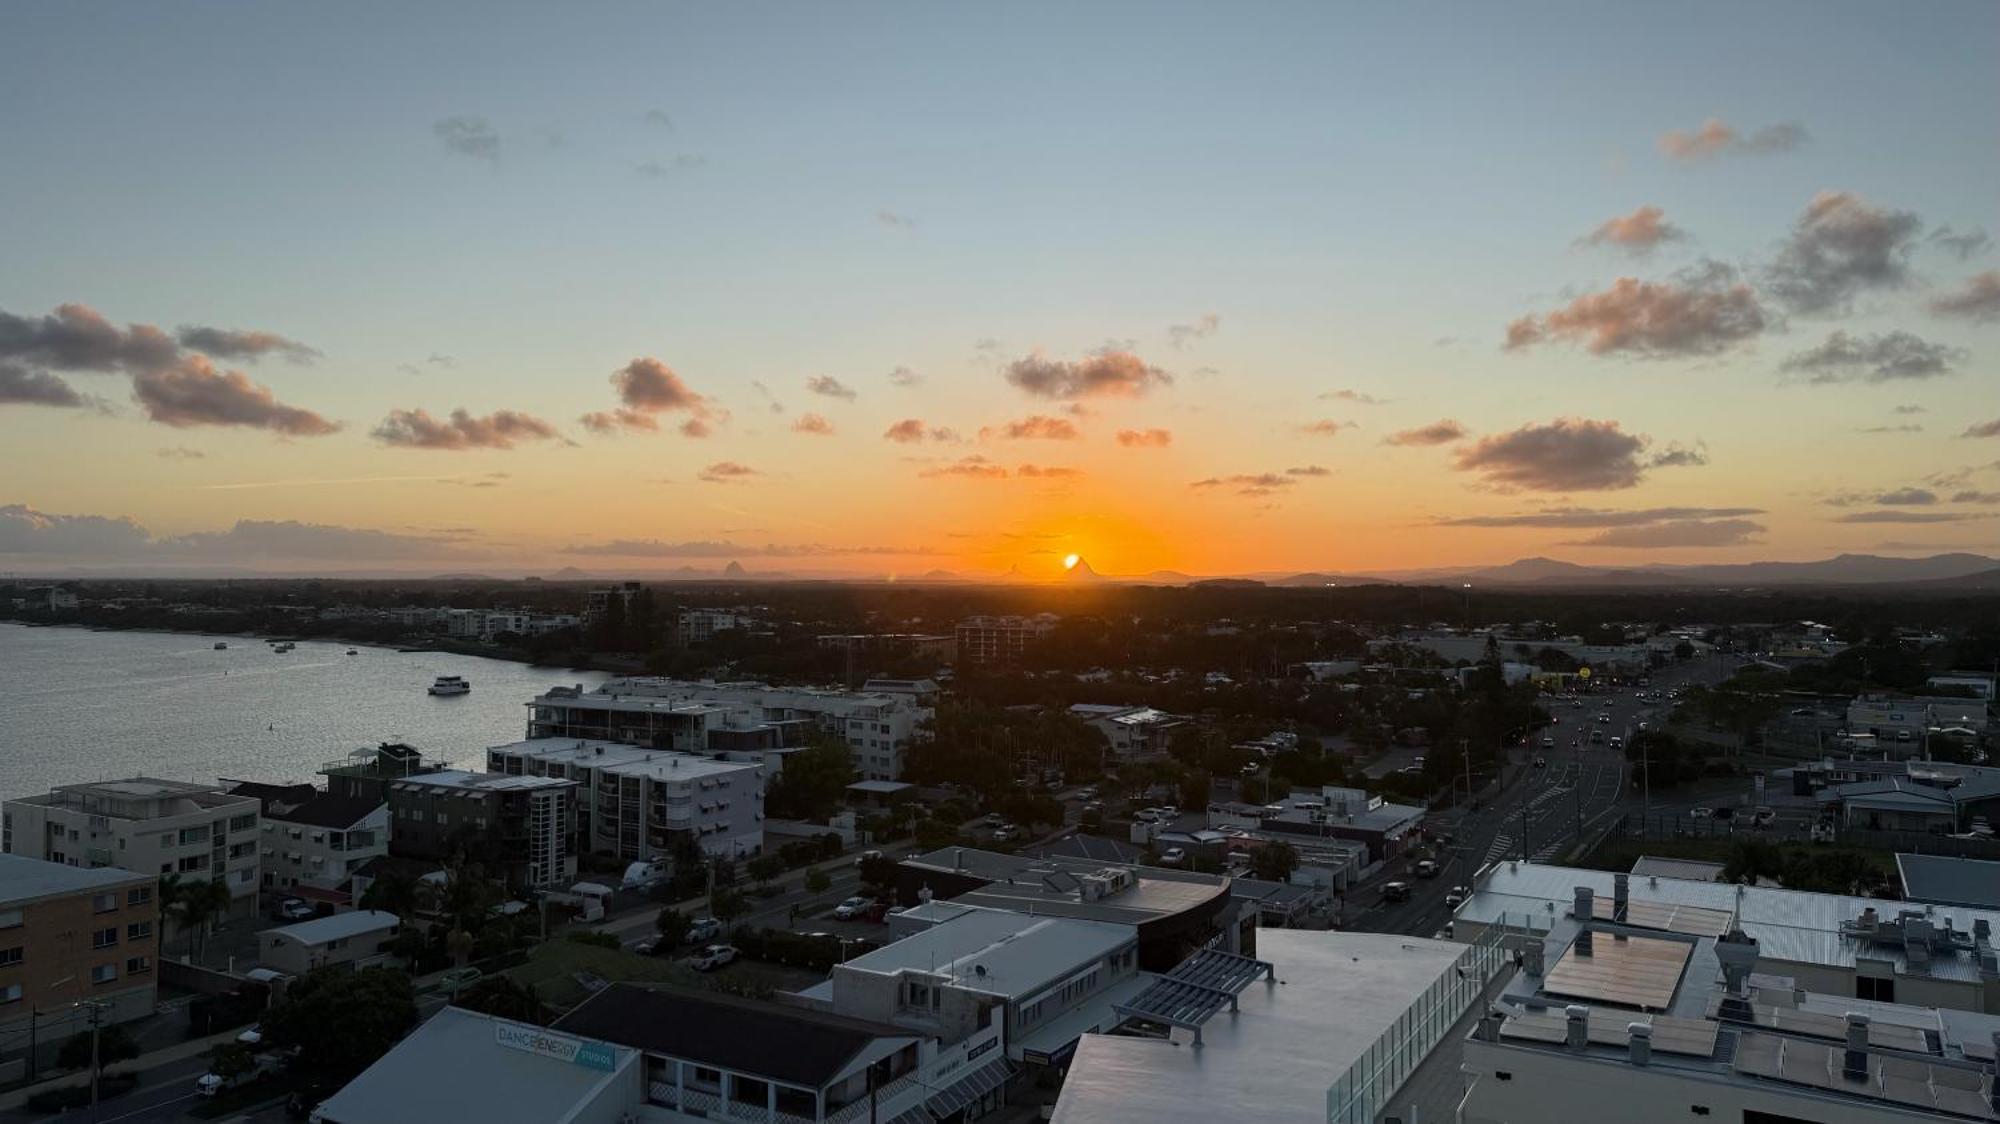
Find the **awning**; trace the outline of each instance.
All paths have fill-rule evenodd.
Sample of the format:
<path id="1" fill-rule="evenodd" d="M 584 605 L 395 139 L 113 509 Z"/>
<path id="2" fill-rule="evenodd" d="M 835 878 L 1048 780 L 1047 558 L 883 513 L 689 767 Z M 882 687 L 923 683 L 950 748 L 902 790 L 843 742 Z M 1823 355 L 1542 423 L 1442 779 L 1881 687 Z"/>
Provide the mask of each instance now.
<path id="1" fill-rule="evenodd" d="M 927 1101 L 925 1107 L 935 1119 L 944 1120 L 1005 1083 L 1016 1068 L 1010 1060 L 1001 1058 L 973 1071 Z"/>

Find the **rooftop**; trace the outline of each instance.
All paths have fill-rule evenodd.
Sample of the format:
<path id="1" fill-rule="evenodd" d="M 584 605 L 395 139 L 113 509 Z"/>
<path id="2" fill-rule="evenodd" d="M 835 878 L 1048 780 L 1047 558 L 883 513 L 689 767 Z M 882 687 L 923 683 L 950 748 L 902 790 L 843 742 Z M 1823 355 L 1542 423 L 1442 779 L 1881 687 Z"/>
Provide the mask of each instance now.
<path id="1" fill-rule="evenodd" d="M 369 798 L 319 794 L 283 813 L 267 813 L 266 818 L 270 821 L 333 829 L 346 829 L 360 822 L 385 806 L 381 800 Z"/>
<path id="2" fill-rule="evenodd" d="M 623 1082 L 619 1074 L 639 1057 L 635 1051 L 582 1041 L 533 1026 L 447 1006 L 319 1107 L 317 1118 L 334 1124 L 431 1124 L 445 1120 L 520 1121 L 563 1121 Z M 440 1080 L 447 1074 L 478 1074 L 477 1080 Z M 609 1119 L 613 1113 L 600 1113 L 594 1118 Z"/>
<path id="3" fill-rule="evenodd" d="M 1230 880 L 1224 876 L 1079 858 L 1016 856 L 954 845 L 903 860 L 903 866 L 955 872 L 986 880 L 987 885 L 952 896 L 959 903 L 1133 925 L 1203 905 L 1229 893 Z"/>
<path id="4" fill-rule="evenodd" d="M 417 786 L 490 791 L 521 791 L 574 786 L 577 782 L 562 778 L 482 773 L 459 770 L 445 770 L 396 778 L 391 785 L 392 790 L 405 791 L 411 786 Z"/>
<path id="5" fill-rule="evenodd" d="M 1020 996 L 1036 989 L 1084 964 L 1094 962 L 1137 939 L 1130 926 L 1058 917 L 1032 916 L 1003 909 L 971 908 L 896 942 L 838 965 L 836 971 L 892 975 L 913 969 L 953 978 L 957 986 L 1000 996 Z"/>
<path id="6" fill-rule="evenodd" d="M 614 741 L 567 738 L 537 738 L 490 747 L 489 752 L 518 755 L 549 763 L 581 764 L 608 773 L 624 776 L 643 776 L 654 780 L 689 779 L 737 773 L 758 768 L 753 764 L 723 760 L 702 755 L 641 747 Z"/>
<path id="7" fill-rule="evenodd" d="M 1455 968 L 1469 951 L 1467 946 L 1399 935 L 1269 929 L 1258 933 L 1259 956 L 1277 966 L 1276 981 L 1253 980 L 1237 995 L 1238 1014 L 1212 1016 L 1202 1028 L 1202 1049 L 1194 1050 L 1185 1041 L 1089 1034 L 1080 1041 L 1053 1118 L 1059 1124 L 1210 1124 L 1215 1121 L 1292 1121 L 1325 1124 L 1330 1088 L 1383 1037 L 1427 988 Z"/>
<path id="8" fill-rule="evenodd" d="M 598 1038 L 672 1057 L 818 1089 L 838 1077 L 858 1054 L 880 1038 L 914 1038 L 908 1030 L 808 1009 L 785 1006 L 713 992 L 619 983 L 601 990 L 555 1023 L 552 1029 Z"/>
<path id="9" fill-rule="evenodd" d="M 13 904 L 47 897 L 151 881 L 150 876 L 110 867 L 96 868 L 75 867 L 11 854 L 0 854 L 0 903 Z"/>
<path id="10" fill-rule="evenodd" d="M 2000 912 L 2000 862 L 1948 856 L 1899 853 L 1895 859 L 1907 899 L 1917 902 L 1970 907 Z"/>
<path id="11" fill-rule="evenodd" d="M 357 910 L 316 918 L 291 925 L 264 930 L 262 935 L 283 935 L 304 944 L 315 945 L 380 931 L 400 924 L 400 918 L 392 913 L 376 910 Z"/>

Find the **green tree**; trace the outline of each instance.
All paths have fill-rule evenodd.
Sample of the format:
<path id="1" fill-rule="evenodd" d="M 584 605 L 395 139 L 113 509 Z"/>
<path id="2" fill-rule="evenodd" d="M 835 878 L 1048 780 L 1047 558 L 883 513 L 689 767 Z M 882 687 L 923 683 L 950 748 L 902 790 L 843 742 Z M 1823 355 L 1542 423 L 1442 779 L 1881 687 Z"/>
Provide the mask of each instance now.
<path id="1" fill-rule="evenodd" d="M 684 913 L 671 907 L 661 908 L 656 918 L 656 927 L 662 944 L 669 948 L 676 947 L 684 942 L 691 927 L 692 922 Z"/>
<path id="2" fill-rule="evenodd" d="M 766 885 L 784 872 L 785 866 L 782 858 L 772 852 L 751 858 L 745 865 L 750 876 L 760 886 Z"/>
<path id="3" fill-rule="evenodd" d="M 726 925 L 747 912 L 749 903 L 742 893 L 732 888 L 720 887 L 710 896 L 710 914 Z"/>
<path id="4" fill-rule="evenodd" d="M 804 888 L 809 894 L 820 894 L 826 892 L 831 886 L 831 878 L 827 871 L 817 867 L 813 867 L 807 871 L 803 879 Z"/>
<path id="5" fill-rule="evenodd" d="M 1730 883 L 1753 884 L 1760 878 L 1782 879 L 1786 872 L 1786 861 L 1782 848 L 1766 840 L 1758 838 L 1740 838 L 1732 845 L 1724 865 L 1723 880 Z"/>
<path id="6" fill-rule="evenodd" d="M 384 872 L 372 880 L 360 899 L 360 908 L 389 912 L 406 921 L 410 919 L 419 911 L 424 885 L 415 877 L 404 871 L 391 869 Z"/>
<path id="7" fill-rule="evenodd" d="M 108 1024 L 100 1027 L 98 1032 L 97 1054 L 100 1067 L 119 1061 L 138 1057 L 139 1048 L 122 1025 Z M 57 1065 L 66 1069 L 80 1069 L 90 1066 L 92 1051 L 92 1031 L 86 1030 L 65 1040 L 58 1053 Z"/>
<path id="8" fill-rule="evenodd" d="M 190 956 L 198 962 L 206 944 L 206 938 L 215 918 L 225 914 L 232 903 L 226 884 L 204 879 L 187 881 L 178 886 L 175 894 L 174 913 L 177 925 L 188 935 Z"/>
<path id="9" fill-rule="evenodd" d="M 768 814 L 777 818 L 822 821 L 837 810 L 854 775 L 851 751 L 846 744 L 830 736 L 822 734 L 817 736 L 804 748 L 786 758 L 780 773 L 766 789 L 766 807 Z"/>
<path id="10" fill-rule="evenodd" d="M 255 1065 L 255 1058 L 249 1046 L 236 1042 L 225 1042 L 211 1047 L 208 1053 L 210 1061 L 210 1072 L 226 1079 L 232 1078 L 251 1071 Z"/>
<path id="11" fill-rule="evenodd" d="M 548 1021 L 548 1009 L 533 986 L 521 984 L 505 974 L 496 974 L 484 977 L 462 992 L 453 1001 L 455 1006 L 507 1019 L 541 1025 Z"/>
<path id="12" fill-rule="evenodd" d="M 1300 863 L 1300 854 L 1290 843 L 1280 840 L 1267 843 L 1253 852 L 1251 865 L 1254 876 L 1259 879 L 1278 882 L 1287 882 Z"/>
<path id="13" fill-rule="evenodd" d="M 293 1064 L 319 1076 L 344 1079 L 359 1073 L 387 1052 L 416 1023 L 417 1011 L 409 977 L 401 971 L 379 968 L 350 971 L 344 967 L 321 968 L 293 982 L 282 999 L 268 1010 L 263 1021 L 267 1042 L 275 1047 L 301 1050 Z"/>
<path id="14" fill-rule="evenodd" d="M 1189 768 L 1181 773 L 1178 784 L 1180 807 L 1193 810 L 1204 810 L 1209 806 L 1212 787 L 1212 778 L 1208 772 L 1199 768 Z"/>

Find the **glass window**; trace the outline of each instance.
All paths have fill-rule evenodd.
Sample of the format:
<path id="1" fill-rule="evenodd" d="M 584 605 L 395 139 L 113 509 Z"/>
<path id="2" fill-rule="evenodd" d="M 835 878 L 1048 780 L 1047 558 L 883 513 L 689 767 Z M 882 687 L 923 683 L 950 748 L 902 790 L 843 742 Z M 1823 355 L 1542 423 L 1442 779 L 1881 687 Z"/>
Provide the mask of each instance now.
<path id="1" fill-rule="evenodd" d="M 0 948 L 0 967 L 19 965 L 23 962 L 24 954 L 24 947 L 14 947 L 12 948 Z"/>
<path id="2" fill-rule="evenodd" d="M 149 886 L 131 888 L 127 893 L 127 904 L 133 906 L 144 904 L 151 902 L 153 897 L 153 887 Z"/>
<path id="3" fill-rule="evenodd" d="M 118 973 L 116 964 L 102 964 L 91 968 L 91 976 L 93 984 L 100 984 L 115 981 Z"/>
<path id="4" fill-rule="evenodd" d="M 92 948 L 99 949 L 115 946 L 118 942 L 118 930 L 115 926 L 93 931 Z"/>
<path id="5" fill-rule="evenodd" d="M 0 930 L 18 927 L 23 924 L 23 913 L 19 908 L 10 910 L 0 911 Z"/>
<path id="6" fill-rule="evenodd" d="M 95 894 L 92 900 L 93 911 L 98 913 L 113 911 L 119 908 L 118 895 L 114 892 Z"/>
<path id="7" fill-rule="evenodd" d="M 125 971 L 128 976 L 147 973 L 151 971 L 150 958 L 144 956 L 129 958 L 126 962 Z"/>
<path id="8" fill-rule="evenodd" d="M 10 984 L 0 988 L 0 1004 L 7 1004 L 20 1001 L 23 995 L 22 984 Z"/>

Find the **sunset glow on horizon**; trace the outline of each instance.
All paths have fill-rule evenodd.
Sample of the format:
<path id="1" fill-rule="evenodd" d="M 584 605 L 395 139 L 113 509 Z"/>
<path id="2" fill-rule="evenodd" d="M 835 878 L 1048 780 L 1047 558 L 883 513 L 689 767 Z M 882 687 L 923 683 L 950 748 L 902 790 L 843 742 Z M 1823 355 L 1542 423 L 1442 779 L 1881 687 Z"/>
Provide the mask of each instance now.
<path id="1" fill-rule="evenodd" d="M 1995 255 L 2000 7 L 1970 3 L 1823 10 L 1814 4 L 1459 9 L 1123 4 L 997 8 L 876 4 L 512 9 L 490 20 L 448 4 L 379 11 L 199 2 L 172 6 L 16 6 L 0 19 L 12 205 L 0 212 L 0 571 L 720 573 L 917 578 L 1363 573 L 1543 557 L 1616 565 L 2000 551 L 2000 256 Z"/>

